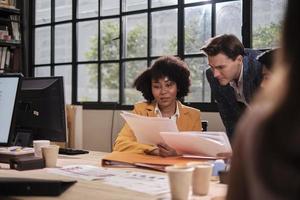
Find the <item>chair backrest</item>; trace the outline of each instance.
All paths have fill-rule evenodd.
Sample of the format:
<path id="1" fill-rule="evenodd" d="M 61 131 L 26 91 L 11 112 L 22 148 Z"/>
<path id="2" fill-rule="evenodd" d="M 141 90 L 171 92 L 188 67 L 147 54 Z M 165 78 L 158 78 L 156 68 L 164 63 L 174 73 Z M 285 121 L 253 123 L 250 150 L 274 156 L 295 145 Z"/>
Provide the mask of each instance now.
<path id="1" fill-rule="evenodd" d="M 206 120 L 201 120 L 202 127 L 202 131 L 207 131 L 208 123 L 208 121 Z"/>

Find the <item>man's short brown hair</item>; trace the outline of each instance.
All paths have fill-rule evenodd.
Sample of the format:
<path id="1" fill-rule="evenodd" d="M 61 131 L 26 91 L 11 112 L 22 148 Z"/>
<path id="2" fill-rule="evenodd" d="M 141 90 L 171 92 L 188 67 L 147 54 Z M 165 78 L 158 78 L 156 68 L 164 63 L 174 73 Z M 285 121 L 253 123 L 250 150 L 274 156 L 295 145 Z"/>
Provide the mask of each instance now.
<path id="1" fill-rule="evenodd" d="M 240 55 L 244 56 L 244 46 L 236 36 L 231 34 L 224 34 L 212 38 L 199 50 L 201 50 L 208 56 L 215 56 L 220 53 L 224 54 L 231 59 L 234 60 L 236 59 L 238 55 Z"/>

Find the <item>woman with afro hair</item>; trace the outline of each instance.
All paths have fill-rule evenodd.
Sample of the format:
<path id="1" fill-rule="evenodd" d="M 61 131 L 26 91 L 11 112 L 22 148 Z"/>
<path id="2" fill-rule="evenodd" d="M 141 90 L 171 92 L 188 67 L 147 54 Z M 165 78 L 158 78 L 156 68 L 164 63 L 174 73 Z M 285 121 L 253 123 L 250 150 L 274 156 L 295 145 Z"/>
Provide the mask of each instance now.
<path id="1" fill-rule="evenodd" d="M 201 131 L 202 129 L 200 115 L 200 111 L 196 109 L 181 104 L 180 100 L 188 94 L 190 85 L 190 73 L 188 69 L 187 64 L 178 58 L 173 56 L 164 56 L 157 59 L 152 66 L 139 75 L 134 82 L 134 87 L 141 92 L 146 101 L 142 102 L 136 103 L 132 112 L 139 115 L 153 117 L 165 117 L 175 120 L 179 131 Z M 114 144 L 114 151 L 138 153 L 139 154 L 146 154 L 166 157 L 171 156 L 175 156 L 178 154 L 175 150 L 163 143 L 157 144 L 156 146 L 152 145 L 138 143 L 134 134 L 127 123 L 126 123 L 120 132 Z"/>

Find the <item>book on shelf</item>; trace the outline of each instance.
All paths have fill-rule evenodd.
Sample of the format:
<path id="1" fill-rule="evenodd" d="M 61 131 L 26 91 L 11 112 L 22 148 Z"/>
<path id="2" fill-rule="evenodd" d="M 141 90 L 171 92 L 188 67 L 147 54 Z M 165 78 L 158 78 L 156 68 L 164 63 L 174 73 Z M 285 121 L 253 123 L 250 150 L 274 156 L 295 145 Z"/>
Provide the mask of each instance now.
<path id="1" fill-rule="evenodd" d="M 0 60 L 0 68 L 4 69 L 5 65 L 5 61 L 7 53 L 7 47 L 2 47 L 2 50 Z"/>
<path id="2" fill-rule="evenodd" d="M 0 25 L 0 40 L 7 40 L 7 39 L 9 36 L 8 26 L 2 25 Z"/>
<path id="3" fill-rule="evenodd" d="M 15 8 L 16 8 L 16 0 L 8 0 L 9 4 L 10 7 Z"/>
<path id="4" fill-rule="evenodd" d="M 1 65 L 2 55 L 3 47 L 0 46 L 0 67 Z"/>
<path id="5" fill-rule="evenodd" d="M 13 51 L 10 53 L 11 55 L 10 70 L 13 72 L 20 72 L 22 69 L 21 56 L 21 48 L 15 48 L 14 51 Z"/>
<path id="6" fill-rule="evenodd" d="M 13 40 L 19 41 L 21 40 L 20 35 L 19 28 L 20 30 L 20 16 L 18 15 L 10 15 L 11 24 L 12 30 L 12 36 Z"/>
<path id="7" fill-rule="evenodd" d="M 10 62 L 10 54 L 11 56 L 10 51 L 11 50 L 7 49 L 6 57 L 5 61 L 4 68 L 9 68 Z"/>
<path id="8" fill-rule="evenodd" d="M 22 38 L 20 30 L 21 26 L 21 16 L 22 14 L 17 6 L 18 2 L 15 0 L 0 0 L 0 10 L 1 14 L 0 25 L 0 73 L 21 72 L 22 66 L 22 47 L 21 49 Z"/>
<path id="9" fill-rule="evenodd" d="M 0 69 L 4 71 L 6 69 L 10 67 L 10 63 L 11 55 L 10 49 L 7 47 L 0 47 Z"/>
<path id="10" fill-rule="evenodd" d="M 16 0 L 0 0 L 0 8 L 2 8 L 15 9 L 16 7 Z"/>

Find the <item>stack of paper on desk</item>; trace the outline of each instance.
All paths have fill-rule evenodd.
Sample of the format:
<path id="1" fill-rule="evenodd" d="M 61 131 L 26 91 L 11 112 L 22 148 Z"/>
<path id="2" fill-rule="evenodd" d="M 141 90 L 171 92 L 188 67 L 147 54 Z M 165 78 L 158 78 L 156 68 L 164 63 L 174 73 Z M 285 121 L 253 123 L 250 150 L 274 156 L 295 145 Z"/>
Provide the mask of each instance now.
<path id="1" fill-rule="evenodd" d="M 202 132 L 198 131 L 183 132 L 179 132 L 175 121 L 167 118 L 152 117 L 148 117 L 126 112 L 121 113 L 121 115 L 126 121 L 134 133 L 139 143 L 154 145 L 156 145 L 159 143 L 165 143 L 174 149 L 178 152 L 185 154 L 199 155 L 206 156 L 211 156 L 216 157 L 218 153 L 231 152 L 231 146 L 227 136 L 225 132 Z"/>
<path id="2" fill-rule="evenodd" d="M 174 149 L 178 152 L 185 154 L 199 155 L 216 156 L 220 153 L 228 152 L 232 151 L 230 143 L 227 136 L 225 132 L 199 132 L 193 131 L 191 132 L 161 132 L 161 135 L 167 145 L 168 145 Z"/>
<path id="3" fill-rule="evenodd" d="M 126 121 L 130 127 L 133 131 L 139 143 L 155 145 L 159 143 L 165 142 L 164 141 L 160 134 L 160 132 L 165 131 L 173 131 L 178 132 L 176 122 L 170 119 L 166 118 L 152 117 L 148 117 L 135 114 L 128 112 L 122 111 L 121 115 Z"/>
<path id="4" fill-rule="evenodd" d="M 23 157 L 28 156 L 30 156 L 34 154 L 34 150 L 33 148 L 25 147 L 25 148 L 17 146 L 13 146 L 11 147 L 0 147 L 0 162 L 7 163 L 9 163 L 10 159 Z"/>

